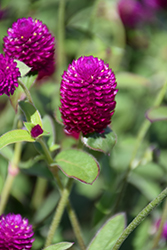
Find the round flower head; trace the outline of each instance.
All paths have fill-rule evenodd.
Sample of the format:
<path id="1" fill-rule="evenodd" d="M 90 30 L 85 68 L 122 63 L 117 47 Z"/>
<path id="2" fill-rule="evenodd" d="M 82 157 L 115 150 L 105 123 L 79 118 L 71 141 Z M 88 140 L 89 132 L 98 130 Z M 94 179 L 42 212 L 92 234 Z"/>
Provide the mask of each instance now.
<path id="1" fill-rule="evenodd" d="M 143 7 L 141 3 L 135 0 L 120 0 L 118 3 L 118 10 L 120 17 L 121 18 L 123 23 L 126 27 L 133 28 L 134 28 L 143 21 L 145 12 Z"/>
<path id="2" fill-rule="evenodd" d="M 28 220 L 29 219 L 22 219 L 21 215 L 7 214 L 9 215 L 1 215 L 0 218 L 0 250 L 16 250 L 31 249 L 33 241 L 32 236 L 34 235 L 31 224 L 30 226 Z"/>
<path id="3" fill-rule="evenodd" d="M 108 64 L 106 64 L 101 60 L 92 56 L 85 56 L 73 61 L 71 65 L 69 65 L 68 70 L 63 73 L 60 91 L 61 97 L 61 107 L 60 109 L 62 116 L 63 121 L 65 125 L 65 131 L 70 134 L 82 132 L 85 135 L 89 133 L 96 132 L 100 133 L 104 130 L 111 121 L 111 117 L 113 114 L 116 103 L 114 100 L 116 94 L 118 90 L 114 88 L 116 88 L 116 81 L 115 76 L 111 69 L 109 69 Z"/>
<path id="4" fill-rule="evenodd" d="M 9 56 L 5 56 L 2 54 L 0 54 L 0 95 L 6 94 L 6 95 L 10 96 L 10 93 L 12 96 L 14 92 L 16 87 L 18 87 L 18 77 L 20 77 L 20 75 L 19 68 L 15 67 L 17 66 L 17 64 L 13 59 L 8 57 Z"/>
<path id="5" fill-rule="evenodd" d="M 39 71 L 43 69 L 49 62 L 54 60 L 54 55 L 55 39 L 49 31 L 46 25 L 44 25 L 40 20 L 34 20 L 30 17 L 26 18 L 22 18 L 17 20 L 17 22 L 13 23 L 12 27 L 7 30 L 8 36 L 4 37 L 4 47 L 3 49 L 6 55 L 19 60 L 23 62 L 30 67 L 32 67 L 32 71 Z"/>

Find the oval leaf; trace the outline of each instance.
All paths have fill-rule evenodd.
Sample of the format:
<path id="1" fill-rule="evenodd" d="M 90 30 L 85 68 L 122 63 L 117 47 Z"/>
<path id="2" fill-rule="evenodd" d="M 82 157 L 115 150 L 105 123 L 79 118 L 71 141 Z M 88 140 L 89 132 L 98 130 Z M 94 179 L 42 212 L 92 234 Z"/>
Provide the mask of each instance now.
<path id="1" fill-rule="evenodd" d="M 33 123 L 35 125 L 39 124 L 42 128 L 43 127 L 42 124 L 42 122 L 40 114 L 38 110 L 31 104 L 27 101 L 20 101 L 19 104 L 20 107 L 23 111 L 26 117 L 27 121 Z"/>
<path id="2" fill-rule="evenodd" d="M 25 76 L 31 69 L 31 68 L 24 63 L 20 61 L 15 59 L 14 61 L 17 63 L 17 67 L 18 67 L 21 74 L 21 77 Z"/>
<path id="3" fill-rule="evenodd" d="M 84 144 L 88 147 L 94 150 L 103 152 L 108 153 L 112 149 L 116 142 L 117 138 L 115 133 L 108 127 L 104 130 L 104 133 L 93 133 L 86 136 L 82 136 L 81 139 Z"/>
<path id="4" fill-rule="evenodd" d="M 93 239 L 87 249 L 88 250 L 100 250 L 104 249 L 107 250 L 111 250 L 114 245 L 124 230 L 126 222 L 125 215 L 123 212 L 112 217 L 102 226 Z"/>
<path id="5" fill-rule="evenodd" d="M 18 130 L 13 130 L 8 132 L 4 134 L 0 137 L 0 149 L 8 145 L 13 143 L 20 142 L 24 141 L 33 142 L 35 141 L 28 132 L 28 131 L 21 129 L 16 129 Z"/>
<path id="6" fill-rule="evenodd" d="M 149 121 L 154 122 L 156 121 L 167 120 L 167 106 L 159 106 L 161 107 L 156 107 L 149 109 L 146 113 L 146 117 Z"/>
<path id="7" fill-rule="evenodd" d="M 65 250 L 70 248 L 74 243 L 68 242 L 63 242 L 55 244 L 43 249 L 44 250 Z"/>
<path id="8" fill-rule="evenodd" d="M 80 181 L 88 184 L 92 184 L 95 181 L 99 174 L 100 170 L 99 165 L 95 158 L 90 155 L 89 154 L 79 150 L 69 149 L 71 150 L 65 150 L 60 152 L 55 158 L 56 164 L 63 172 L 63 173 L 69 177 L 71 177 Z"/>

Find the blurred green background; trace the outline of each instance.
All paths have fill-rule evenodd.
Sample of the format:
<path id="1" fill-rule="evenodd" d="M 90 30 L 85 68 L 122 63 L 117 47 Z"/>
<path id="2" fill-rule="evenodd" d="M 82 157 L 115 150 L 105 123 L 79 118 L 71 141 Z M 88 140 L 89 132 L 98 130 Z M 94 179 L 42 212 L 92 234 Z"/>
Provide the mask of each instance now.
<path id="1" fill-rule="evenodd" d="M 155 97 L 167 78 L 167 10 L 161 9 L 157 12 L 154 20 L 133 29 L 126 28 L 120 19 L 117 9 L 117 1 L 111 0 L 81 0 L 65 0 L 65 13 L 60 16 L 59 7 L 61 0 L 0 0 L 0 9 L 3 13 L 0 22 L 0 50 L 2 54 L 3 38 L 7 34 L 7 30 L 18 18 L 31 16 L 44 22 L 56 37 L 56 72 L 44 82 L 39 82 L 32 87 L 31 91 L 35 104 L 43 117 L 46 113 L 52 117 L 55 130 L 57 143 L 60 143 L 62 149 L 75 147 L 76 143 L 75 139 L 64 134 L 62 125 L 56 121 L 55 115 L 59 121 L 60 114 L 58 110 L 59 98 L 60 76 L 72 60 L 84 55 L 92 55 L 103 59 L 113 70 L 116 76 L 119 91 L 116 97 L 117 103 L 111 126 L 117 136 L 117 143 L 109 155 L 84 149 L 94 155 L 100 163 L 101 171 L 99 178 L 91 186 L 75 181 L 71 196 L 71 200 L 80 221 L 85 241 L 87 245 L 100 227 L 113 213 L 123 175 L 129 163 L 136 138 L 137 133 L 145 117 L 146 111 L 151 107 Z M 32 249 L 37 250 L 42 248 L 53 216 L 53 212 L 58 200 L 59 196 L 55 183 L 44 161 L 40 161 L 29 168 L 25 168 L 26 162 L 38 153 L 36 144 L 24 143 L 22 154 L 22 168 L 14 183 L 9 201 L 5 212 L 19 213 L 28 218 L 35 228 L 35 241 Z M 166 185 L 167 167 L 167 121 L 160 121 L 152 124 L 137 155 L 139 164 L 131 173 L 129 177 L 125 194 L 119 207 L 116 212 L 125 211 L 128 223 L 153 199 L 157 196 Z M 161 217 L 163 205 L 155 209 L 147 219 L 133 232 L 120 249 L 125 250 L 142 250 L 151 249 L 154 233 L 154 222 Z M 0 135 L 12 129 L 16 115 L 7 97 L 0 96 Z M 65 212 L 57 233 L 54 239 L 54 243 L 65 240 L 76 241 L 69 221 L 68 216 Z M 0 191 L 7 175 L 8 157 L 2 154 L 0 158 Z M 44 187 L 44 193 L 41 200 L 33 196 L 36 185 L 37 176 L 48 180 Z M 158 249 L 167 249 L 163 239 Z M 166 105 L 167 98 L 166 94 L 162 105 Z M 61 178 L 66 182 L 66 177 L 61 173 Z M 76 243 L 71 249 L 79 249 Z"/>

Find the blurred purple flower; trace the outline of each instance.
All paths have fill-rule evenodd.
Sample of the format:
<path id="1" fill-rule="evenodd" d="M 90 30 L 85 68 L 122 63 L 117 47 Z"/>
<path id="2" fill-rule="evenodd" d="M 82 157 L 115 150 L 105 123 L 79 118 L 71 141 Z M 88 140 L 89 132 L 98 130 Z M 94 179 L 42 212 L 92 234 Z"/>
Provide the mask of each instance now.
<path id="1" fill-rule="evenodd" d="M 167 0 L 157 0 L 157 4 L 162 8 L 166 9 L 167 7 Z"/>
<path id="2" fill-rule="evenodd" d="M 131 28 L 135 28 L 138 24 L 142 22 L 144 17 L 143 14 L 144 14 L 144 10 L 142 5 L 141 3 L 136 1 L 137 0 L 120 0 L 118 3 L 118 10 L 120 17 L 122 21 L 125 26 Z"/>
<path id="3" fill-rule="evenodd" d="M 42 134 L 43 133 L 43 129 L 41 128 L 39 124 L 38 124 L 34 126 L 31 131 L 31 136 L 35 138 Z"/>
<path id="4" fill-rule="evenodd" d="M 6 55 L 24 62 L 26 64 L 30 67 L 32 67 L 32 71 L 38 71 L 42 70 L 54 60 L 55 43 L 55 39 L 50 32 L 45 24 L 40 21 L 36 19 L 34 20 L 30 17 L 26 18 L 22 18 L 13 23 L 12 28 L 9 28 L 7 32 L 9 34 L 3 38 L 4 42 L 3 49 Z"/>
<path id="5" fill-rule="evenodd" d="M 0 54 L 0 95 L 6 94 L 6 95 L 10 96 L 10 93 L 12 96 L 14 92 L 16 87 L 18 87 L 18 77 L 20 77 L 20 75 L 19 68 L 15 67 L 17 66 L 17 64 L 13 59 L 8 57 L 9 56 L 5 56 L 2 54 Z"/>
<path id="6" fill-rule="evenodd" d="M 159 8 L 159 4 L 156 2 L 159 0 L 143 0 L 139 1 L 135 0 L 120 0 L 118 3 L 118 11 L 121 19 L 125 27 L 131 28 L 135 28 L 142 25 L 142 24 L 147 23 L 154 21 L 156 13 L 156 12 Z"/>
<path id="7" fill-rule="evenodd" d="M 0 250 L 14 250 L 31 249 L 33 241 L 32 237 L 34 233 L 32 229 L 32 225 L 29 225 L 28 219 L 24 218 L 22 219 L 21 215 L 19 214 L 15 215 L 13 214 L 9 214 L 7 215 L 1 215 L 0 218 Z"/>
<path id="8" fill-rule="evenodd" d="M 109 68 L 108 64 L 106 64 L 100 59 L 96 58 L 92 56 L 85 56 L 73 61 L 68 67 L 67 71 L 64 71 L 62 78 L 60 91 L 61 97 L 61 107 L 60 109 L 65 127 L 65 132 L 69 134 L 76 134 L 81 132 L 85 135 L 89 133 L 96 132 L 100 133 L 110 124 L 116 103 L 115 100 L 115 96 L 117 92 L 116 85 L 117 85 L 114 73 Z"/>
<path id="9" fill-rule="evenodd" d="M 163 226 L 162 235 L 162 239 L 163 237 L 166 241 L 167 239 L 167 221 L 166 221 Z M 161 221 L 161 219 L 160 219 L 156 221 L 154 225 L 155 225 L 155 233 L 157 231 L 160 225 Z"/>

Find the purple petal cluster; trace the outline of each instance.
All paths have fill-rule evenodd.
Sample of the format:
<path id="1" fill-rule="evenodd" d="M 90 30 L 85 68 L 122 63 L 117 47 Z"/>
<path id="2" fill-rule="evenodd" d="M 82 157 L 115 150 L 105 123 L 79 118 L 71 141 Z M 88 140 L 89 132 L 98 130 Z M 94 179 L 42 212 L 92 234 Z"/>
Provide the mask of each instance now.
<path id="1" fill-rule="evenodd" d="M 3 38 L 4 42 L 3 49 L 6 55 L 13 58 L 17 59 L 23 62 L 30 67 L 32 67 L 32 71 L 38 71 L 42 70 L 45 66 L 54 61 L 55 39 L 50 32 L 45 24 L 40 21 L 36 19 L 34 20 L 30 17 L 26 18 L 22 18 L 13 23 L 12 28 L 9 28 L 7 32 L 9 34 Z"/>
<path id="2" fill-rule="evenodd" d="M 61 96 L 61 105 L 60 109 L 65 127 L 65 131 L 70 134 L 82 132 L 85 135 L 89 133 L 96 132 L 100 133 L 110 124 L 116 103 L 114 99 L 117 92 L 116 85 L 117 85 L 114 73 L 109 68 L 108 64 L 105 64 L 102 60 L 92 56 L 85 56 L 73 61 L 68 67 L 67 71 L 65 71 L 62 77 L 60 92 Z"/>
<path id="3" fill-rule="evenodd" d="M 29 219 L 23 218 L 23 220 L 20 214 L 15 215 L 13 214 L 9 214 L 7 215 L 1 215 L 0 218 L 0 250 L 16 250 L 31 249 L 33 241 L 32 237 L 34 234 L 31 224 L 30 226 L 28 220 Z"/>
<path id="4" fill-rule="evenodd" d="M 31 135 L 34 139 L 35 138 L 42 134 L 43 132 L 43 130 L 39 124 L 38 124 L 34 126 L 31 131 Z"/>
<path id="5" fill-rule="evenodd" d="M 17 64 L 13 59 L 8 57 L 9 56 L 5 56 L 2 54 L 0 54 L 0 95 L 6 94 L 6 95 L 10 96 L 10 93 L 12 96 L 14 92 L 16 87 L 18 87 L 18 77 L 20 77 L 20 75 L 19 68 L 15 67 L 17 66 Z"/>

